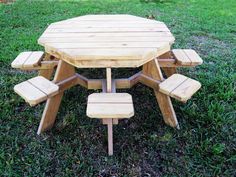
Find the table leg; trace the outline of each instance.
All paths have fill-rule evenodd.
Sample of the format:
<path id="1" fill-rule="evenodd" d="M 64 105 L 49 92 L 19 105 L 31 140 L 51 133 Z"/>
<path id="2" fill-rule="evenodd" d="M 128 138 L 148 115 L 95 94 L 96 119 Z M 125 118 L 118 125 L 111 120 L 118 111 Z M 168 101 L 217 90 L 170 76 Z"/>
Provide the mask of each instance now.
<path id="1" fill-rule="evenodd" d="M 169 77 L 174 74 L 177 73 L 177 69 L 174 67 L 164 67 L 160 68 L 162 69 L 167 77 Z"/>
<path id="2" fill-rule="evenodd" d="M 42 76 L 49 80 L 50 80 L 54 71 L 54 68 L 50 69 L 47 69 L 39 70 L 39 76 Z M 46 53 L 44 59 L 45 61 L 52 60 L 51 58 L 52 56 Z"/>
<path id="3" fill-rule="evenodd" d="M 157 90 L 154 90 L 155 95 L 161 111 L 164 119 L 165 123 L 171 126 L 171 127 L 175 127 L 179 129 L 179 125 L 176 116 L 170 97 L 164 94 L 163 94 Z M 162 81 L 164 79 L 157 59 L 155 59 L 143 65 L 143 71 L 142 69 L 143 74 L 144 74 L 154 79 Z"/>
<path id="4" fill-rule="evenodd" d="M 37 134 L 40 134 L 45 131 L 51 128 L 53 125 L 55 121 L 58 110 L 63 96 L 63 92 L 60 92 L 60 93 L 52 97 L 47 100 L 45 108 L 41 119 L 40 124 L 38 129 Z M 75 68 L 71 65 L 61 60 L 60 60 L 55 74 L 54 81 L 56 83 L 68 78 L 71 76 L 73 76 L 75 73 Z"/>

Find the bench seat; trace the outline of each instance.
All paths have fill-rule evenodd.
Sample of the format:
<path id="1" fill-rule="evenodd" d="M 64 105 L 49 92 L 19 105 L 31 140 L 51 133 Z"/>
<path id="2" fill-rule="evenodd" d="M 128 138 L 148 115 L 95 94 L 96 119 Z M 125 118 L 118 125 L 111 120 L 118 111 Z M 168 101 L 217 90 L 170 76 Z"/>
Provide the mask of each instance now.
<path id="1" fill-rule="evenodd" d="M 42 59 L 44 55 L 44 52 L 40 51 L 30 51 L 26 52 L 23 52 L 19 54 L 11 64 L 11 65 L 13 68 L 24 69 L 33 69 L 34 67 L 38 67 L 40 66 L 40 62 Z"/>
<path id="2" fill-rule="evenodd" d="M 173 74 L 173 75 L 166 79 L 166 80 L 159 84 L 159 91 L 176 99 L 180 101 L 185 102 L 189 99 L 190 99 L 193 94 L 198 90 L 199 90 L 201 86 L 200 82 L 197 81 L 180 74 Z"/>
<path id="3" fill-rule="evenodd" d="M 27 102 L 32 106 L 33 106 L 55 95 L 59 92 L 59 88 L 57 85 L 41 76 L 38 76 L 33 78 L 16 85 L 14 88 L 14 91 L 19 95 Z"/>
<path id="4" fill-rule="evenodd" d="M 111 118 L 129 118 L 133 116 L 134 114 L 134 110 L 133 106 L 132 97 L 130 94 L 126 93 L 94 93 L 90 95 L 89 95 L 88 99 L 87 110 L 87 116 L 91 118 L 98 118 L 102 119 Z"/>
<path id="5" fill-rule="evenodd" d="M 204 62 L 203 61 L 201 58 L 194 50 L 190 49 L 173 49 L 172 52 L 173 56 L 176 60 L 176 62 L 178 65 L 189 66 L 193 66 L 200 65 Z"/>

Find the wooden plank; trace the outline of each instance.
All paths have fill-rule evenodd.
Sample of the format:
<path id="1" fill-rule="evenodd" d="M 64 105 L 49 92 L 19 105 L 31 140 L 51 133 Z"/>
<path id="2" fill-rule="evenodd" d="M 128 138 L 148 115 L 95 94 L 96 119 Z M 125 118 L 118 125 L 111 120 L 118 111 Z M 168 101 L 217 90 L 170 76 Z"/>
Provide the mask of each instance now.
<path id="1" fill-rule="evenodd" d="M 106 68 L 106 74 L 107 86 L 106 84 L 107 88 L 107 92 L 109 93 L 112 91 L 112 87 L 111 83 L 112 85 L 111 81 L 112 83 L 111 72 L 111 68 Z"/>
<path id="2" fill-rule="evenodd" d="M 41 60 L 40 65 L 39 67 L 34 67 L 34 68 L 43 70 L 46 69 L 51 69 L 55 68 L 58 64 L 58 61 L 42 61 Z"/>
<path id="3" fill-rule="evenodd" d="M 145 28 L 167 28 L 167 26 L 163 23 L 144 23 L 146 22 L 140 23 L 116 23 L 112 22 L 102 23 L 98 22 L 88 23 L 83 23 L 79 22 L 81 23 L 71 24 L 72 25 L 64 24 L 52 24 L 47 28 L 50 29 L 62 29 L 79 28 L 88 28 L 86 29 L 95 28 L 115 28 L 113 27 L 120 28 Z"/>
<path id="4" fill-rule="evenodd" d="M 161 42 L 155 41 L 157 42 L 107 42 L 87 43 L 80 42 L 74 43 L 59 43 L 61 42 L 55 43 L 45 43 L 45 46 L 50 45 L 48 46 L 52 46 L 57 49 L 74 49 L 79 50 L 85 48 L 93 49 L 96 48 L 108 48 L 106 49 L 115 48 L 157 48 L 162 47 L 168 45 L 170 45 L 169 42 Z"/>
<path id="5" fill-rule="evenodd" d="M 170 95 L 170 94 L 173 90 L 184 82 L 188 79 L 186 76 L 179 74 L 173 74 L 173 75 L 164 81 L 165 82 L 160 83 L 159 87 L 161 92 L 165 94 Z"/>
<path id="6" fill-rule="evenodd" d="M 190 49 L 185 49 L 183 50 L 184 52 L 188 57 L 191 61 L 191 65 L 199 65 L 203 63 L 203 61 L 200 57 L 194 50 Z"/>
<path id="7" fill-rule="evenodd" d="M 62 23 L 62 24 L 66 23 L 82 21 L 97 21 L 95 22 L 102 21 L 121 21 L 123 22 L 128 21 L 126 22 L 133 21 L 138 21 L 143 22 L 148 21 L 152 21 L 159 22 L 154 20 L 144 18 L 131 15 L 102 15 L 98 14 L 100 15 L 89 15 L 81 16 L 65 20 L 57 23 L 58 24 Z"/>
<path id="8" fill-rule="evenodd" d="M 164 37 L 166 36 L 154 37 L 139 37 L 131 36 L 133 37 L 127 36 L 115 36 L 117 37 L 111 36 L 105 36 L 101 37 L 59 37 L 61 38 L 53 37 L 49 37 L 51 38 L 46 37 L 42 37 L 37 41 L 41 44 L 52 43 L 82 43 L 80 42 L 87 43 L 92 43 L 109 42 L 113 42 L 111 43 L 120 42 L 174 42 L 174 37 L 170 36 Z"/>
<path id="9" fill-rule="evenodd" d="M 174 55 L 176 58 L 178 64 L 183 65 L 191 65 L 191 61 L 188 57 L 184 52 L 182 49 L 173 49 L 172 51 Z"/>
<path id="10" fill-rule="evenodd" d="M 133 116 L 134 115 L 133 104 L 131 103 L 94 103 L 89 103 L 87 107 L 87 116 L 91 118 L 100 118 L 104 119 L 109 118 L 129 118 Z"/>
<path id="11" fill-rule="evenodd" d="M 122 89 L 126 88 L 130 88 L 130 80 L 128 79 L 115 79 L 116 88 L 121 89 L 119 88 L 124 88 Z"/>
<path id="12" fill-rule="evenodd" d="M 172 126 L 170 127 L 175 127 L 179 130 L 179 126 L 178 121 L 176 117 L 175 111 L 174 111 L 172 103 L 169 96 L 166 95 L 158 91 L 159 90 L 154 90 L 155 95 L 160 109 L 163 116 L 164 120 L 166 124 Z M 154 79 L 162 81 L 164 80 L 159 64 L 157 59 L 153 59 L 155 60 L 150 61 L 143 66 L 143 68 L 142 73 Z"/>
<path id="13" fill-rule="evenodd" d="M 88 79 L 85 77 L 79 74 L 76 74 L 77 78 L 77 83 L 82 86 L 86 88 L 88 88 Z"/>
<path id="14" fill-rule="evenodd" d="M 23 68 L 23 65 L 28 58 L 32 53 L 33 52 L 23 52 L 19 54 L 11 64 L 11 67 L 16 68 Z"/>
<path id="15" fill-rule="evenodd" d="M 160 37 L 173 37 L 173 35 L 169 32 L 144 32 L 126 33 L 127 32 L 119 33 L 93 33 L 89 32 L 85 33 L 62 33 L 64 32 L 58 33 L 47 33 L 47 31 L 45 31 L 41 36 L 39 39 L 44 38 L 72 38 L 76 37 L 81 38 L 88 38 L 86 39 L 93 38 L 111 37 L 151 37 L 155 38 Z"/>
<path id="16" fill-rule="evenodd" d="M 25 68 L 32 68 L 36 66 L 39 66 L 40 61 L 42 58 L 44 54 L 44 52 L 40 51 L 35 51 L 31 53 L 31 54 L 24 63 L 23 66 Z"/>
<path id="17" fill-rule="evenodd" d="M 59 87 L 55 84 L 53 83 L 41 76 L 38 76 L 28 80 L 28 82 L 30 82 L 33 86 L 37 88 L 44 93 L 49 97 L 55 95 L 59 92 Z"/>
<path id="18" fill-rule="evenodd" d="M 27 102 L 32 106 L 33 106 L 45 100 L 46 98 L 47 100 L 47 95 L 45 93 L 38 89 L 29 82 L 28 81 L 24 81 L 26 82 L 23 82 L 19 84 L 18 84 L 14 87 L 14 91 L 18 94 Z"/>
<path id="19" fill-rule="evenodd" d="M 57 113 L 58 112 L 62 97 L 63 97 L 63 92 L 60 92 L 60 93 L 48 99 L 45 106 L 43 114 L 41 119 L 40 124 L 38 128 L 37 134 L 40 134 L 45 131 L 51 128 L 53 125 L 55 121 Z M 57 83 L 70 77 L 74 75 L 75 74 L 75 70 L 74 67 L 61 60 L 60 59 L 56 72 L 54 79 L 54 83 Z"/>
<path id="20" fill-rule="evenodd" d="M 88 79 L 88 89 L 102 89 L 102 79 Z"/>
<path id="21" fill-rule="evenodd" d="M 185 102 L 189 99 L 190 99 L 193 94 L 198 90 L 200 89 L 201 85 L 198 81 L 188 78 L 187 80 L 186 80 L 180 85 L 173 90 L 170 94 L 171 97 L 172 95 L 172 97 L 177 99 L 183 102 Z"/>
<path id="22" fill-rule="evenodd" d="M 139 82 L 143 84 L 156 90 L 159 88 L 159 84 L 162 83 L 158 80 L 154 79 L 153 78 L 148 76 L 144 74 L 140 74 L 139 78 Z"/>
<path id="23" fill-rule="evenodd" d="M 53 55 L 66 61 L 72 65 L 73 65 L 79 68 L 98 68 L 117 67 L 115 68 L 122 67 L 138 67 L 151 60 L 157 56 L 169 50 L 170 46 L 168 45 L 167 44 L 166 48 L 144 50 L 140 48 L 139 52 L 143 50 L 143 56 L 138 56 L 138 54 L 135 56 L 130 55 L 125 56 L 125 54 L 119 53 L 123 51 L 117 47 L 113 54 L 111 52 L 109 57 L 109 49 L 107 53 L 104 49 L 104 55 L 100 55 L 92 54 L 82 55 L 81 50 L 77 50 L 75 49 L 71 50 L 67 49 L 63 49 L 59 52 L 58 52 L 54 49 L 45 47 L 45 50 Z M 71 55 L 69 56 L 65 53 L 69 53 L 70 52 Z M 94 50 L 92 49 L 89 51 L 91 52 Z M 139 51 L 137 49 L 137 47 L 135 51 Z M 117 53 L 116 55 L 116 51 L 120 51 Z M 86 52 L 88 51 L 90 50 L 86 50 Z M 130 57 L 131 59 L 128 58 Z M 88 59 L 90 60 L 85 60 Z"/>
<path id="24" fill-rule="evenodd" d="M 120 33 L 121 32 L 170 32 L 170 30 L 166 27 L 159 28 L 155 28 L 149 27 L 151 28 L 146 27 L 134 28 L 121 28 L 117 27 L 111 28 L 104 28 L 100 27 L 102 28 L 80 28 L 70 29 L 72 28 L 66 29 L 55 29 L 47 28 L 46 31 L 48 33 L 81 33 L 95 32 L 104 33 L 108 32 L 108 33 L 112 32 L 116 33 L 116 32 Z"/>
<path id="25" fill-rule="evenodd" d="M 124 48 L 118 48 L 114 49 L 104 48 L 92 48 L 88 49 L 82 48 L 78 50 L 79 49 L 61 49 L 59 53 L 57 49 L 49 47 L 46 47 L 46 50 L 59 57 L 64 59 L 66 57 L 68 52 L 71 56 L 72 57 L 67 56 L 72 60 L 76 61 L 77 60 L 84 60 L 82 61 L 86 63 L 86 61 L 93 60 L 106 60 L 106 59 L 111 61 L 118 60 L 133 60 L 142 59 L 146 56 L 149 57 L 153 57 L 157 56 L 159 52 L 161 51 L 155 48 L 128 48 L 130 49 Z M 106 66 L 106 62 L 105 61 L 104 66 Z"/>
<path id="26" fill-rule="evenodd" d="M 158 24 L 163 24 L 163 22 L 158 21 L 154 20 L 150 20 L 146 19 L 142 20 L 113 20 L 114 21 L 108 20 L 84 20 L 80 19 L 82 20 L 76 20 L 56 22 L 55 22 L 50 25 L 56 25 L 54 26 L 59 25 L 59 26 L 62 25 L 82 25 L 80 24 L 86 25 L 90 25 L 94 23 L 99 24 L 103 24 L 105 23 L 117 25 L 117 23 L 126 24 L 140 24 L 140 26 L 143 24 L 155 24 L 160 25 Z"/>
<path id="27" fill-rule="evenodd" d="M 177 71 L 176 67 L 164 67 L 160 68 L 162 69 L 167 77 L 171 77 L 170 76 L 177 73 Z M 158 61 L 159 63 L 159 60 Z M 161 67 L 161 64 L 160 65 Z"/>
<path id="28" fill-rule="evenodd" d="M 109 155 L 113 155 L 113 120 L 111 119 L 109 119 L 109 121 L 107 125 L 108 131 L 108 153 Z"/>
<path id="29" fill-rule="evenodd" d="M 65 20 L 60 22 L 55 22 L 50 25 L 79 25 L 83 24 L 86 25 L 90 25 L 95 23 L 98 24 L 103 24 L 105 23 L 112 24 L 116 25 L 117 23 L 126 24 L 141 24 L 139 25 L 146 24 L 158 24 L 156 25 L 161 24 L 163 24 L 163 22 L 158 21 L 154 20 L 150 20 L 146 19 L 142 20 L 113 20 L 115 21 L 107 20 L 103 20 L 105 19 L 101 20 L 73 20 L 67 19 L 69 20 Z"/>
<path id="30" fill-rule="evenodd" d="M 132 103 L 132 98 L 130 94 L 126 93 L 108 93 L 110 94 L 106 93 L 94 93 L 88 96 L 88 103 Z"/>
<path id="31" fill-rule="evenodd" d="M 51 65 L 51 67 L 47 69 L 44 67 L 47 66 L 47 63 L 44 62 L 55 62 L 50 60 L 54 59 L 55 58 L 51 55 L 47 53 L 45 53 L 44 57 L 41 63 L 41 69 L 39 71 L 38 75 L 41 76 L 45 77 L 46 79 L 51 80 L 51 78 L 54 72 L 54 67 L 58 65 L 58 63 L 55 64 L 55 66 Z"/>
<path id="32" fill-rule="evenodd" d="M 100 118 L 104 119 L 109 118 L 129 118 L 133 116 L 134 112 L 133 104 L 132 103 L 132 96 L 126 93 L 95 93 L 90 95 L 89 94 L 88 100 L 87 111 L 87 115 L 92 118 Z"/>

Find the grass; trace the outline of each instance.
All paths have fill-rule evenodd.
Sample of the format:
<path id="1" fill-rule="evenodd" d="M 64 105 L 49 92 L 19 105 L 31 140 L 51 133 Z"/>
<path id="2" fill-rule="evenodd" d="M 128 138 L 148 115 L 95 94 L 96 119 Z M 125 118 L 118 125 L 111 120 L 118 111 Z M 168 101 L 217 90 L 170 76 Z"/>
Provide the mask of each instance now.
<path id="1" fill-rule="evenodd" d="M 177 1 L 173 0 L 157 2 L 153 1 L 111 1 L 107 0 L 101 1 L 38 1 L 20 0 L 10 4 L 0 4 L 0 86 L 1 90 L 0 99 L 0 176 L 130 176 L 235 176 L 236 146 L 235 132 L 236 128 L 236 91 L 236 8 L 234 0 L 185 0 Z M 35 135 L 37 130 L 44 104 L 31 108 L 18 96 L 13 91 L 13 85 L 36 75 L 36 72 L 23 72 L 11 68 L 10 63 L 19 53 L 25 50 L 44 50 L 36 42 L 49 23 L 86 14 L 111 14 L 126 13 L 145 17 L 151 15 L 166 23 L 176 37 L 176 42 L 173 47 L 178 48 L 194 48 L 204 60 L 204 64 L 195 68 L 181 69 L 181 73 L 196 79 L 202 83 L 202 88 L 192 99 L 185 104 L 174 101 L 174 106 L 181 127 L 179 131 L 165 125 L 152 91 L 142 85 L 138 85 L 127 91 L 133 95 L 135 106 L 135 116 L 128 121 L 123 121 L 114 128 L 114 149 L 115 155 L 111 157 L 107 156 L 106 128 L 97 121 L 89 119 L 85 116 L 86 100 L 88 94 L 93 92 L 79 87 L 75 87 L 66 92 L 62 102 L 56 123 L 52 130 L 40 136 Z M 105 73 L 100 70 L 83 70 L 77 72 L 96 78 L 98 76 Z M 132 69 L 115 70 L 115 77 L 131 75 Z"/>

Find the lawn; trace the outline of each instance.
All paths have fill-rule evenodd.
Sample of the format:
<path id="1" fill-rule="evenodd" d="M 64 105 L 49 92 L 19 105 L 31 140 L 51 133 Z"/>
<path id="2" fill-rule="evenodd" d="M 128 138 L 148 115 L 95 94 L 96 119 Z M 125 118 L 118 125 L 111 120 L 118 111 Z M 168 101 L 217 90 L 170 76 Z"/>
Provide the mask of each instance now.
<path id="1" fill-rule="evenodd" d="M 126 1 L 122 0 L 84 1 L 39 1 L 19 0 L 11 4 L 0 4 L 0 87 L 1 91 L 0 98 L 0 176 L 137 176 L 235 176 L 236 152 L 236 12 L 235 0 L 168 0 L 161 3 L 153 1 L 148 2 L 135 0 Z M 62 102 L 55 126 L 49 131 L 39 136 L 36 133 L 43 109 L 44 103 L 35 107 L 30 107 L 17 95 L 13 91 L 14 85 L 37 75 L 37 72 L 24 72 L 10 68 L 11 61 L 21 52 L 25 50 L 44 50 L 37 43 L 38 38 L 50 23 L 77 16 L 88 14 L 117 14 L 126 13 L 144 17 L 152 15 L 158 20 L 165 22 L 176 38 L 173 48 L 194 48 L 204 60 L 204 64 L 195 68 L 183 68 L 180 72 L 201 82 L 203 86 L 198 93 L 185 104 L 175 101 L 173 102 L 181 129 L 177 130 L 165 125 L 158 107 L 152 90 L 142 85 L 138 85 L 126 91 L 133 95 L 135 106 L 135 116 L 128 121 L 124 120 L 114 127 L 114 156 L 108 157 L 106 150 L 107 145 L 106 138 L 106 127 L 96 120 L 87 118 L 85 114 L 87 95 L 93 92 L 78 86 L 73 88 L 66 92 Z M 95 78 L 99 75 L 104 76 L 104 70 L 90 70 L 80 69 L 79 73 Z M 115 76 L 120 77 L 131 75 L 135 70 L 132 69 L 115 70 Z"/>

